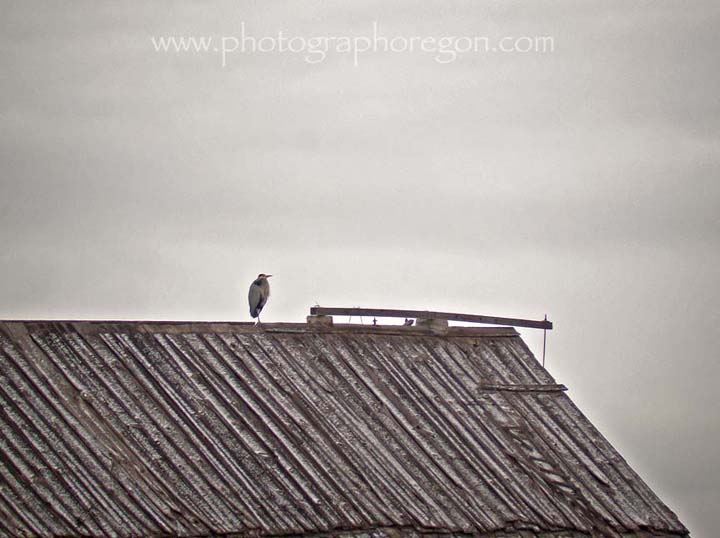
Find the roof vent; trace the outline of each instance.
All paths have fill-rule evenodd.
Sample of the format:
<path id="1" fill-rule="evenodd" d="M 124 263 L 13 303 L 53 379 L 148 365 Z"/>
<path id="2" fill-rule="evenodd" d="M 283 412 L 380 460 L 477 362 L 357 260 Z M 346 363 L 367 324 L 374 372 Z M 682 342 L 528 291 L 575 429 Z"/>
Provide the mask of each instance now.
<path id="1" fill-rule="evenodd" d="M 307 324 L 313 326 L 324 326 L 329 327 L 333 326 L 333 317 L 328 315 L 308 315 L 306 319 Z"/>

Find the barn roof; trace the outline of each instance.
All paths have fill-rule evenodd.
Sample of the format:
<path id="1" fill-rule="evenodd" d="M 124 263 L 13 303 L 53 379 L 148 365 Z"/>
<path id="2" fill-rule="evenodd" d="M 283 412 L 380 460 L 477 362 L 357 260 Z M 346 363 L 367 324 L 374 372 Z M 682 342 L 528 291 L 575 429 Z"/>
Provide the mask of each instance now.
<path id="1" fill-rule="evenodd" d="M 10 322 L 0 322 L 0 534 L 8 536 L 141 536 L 290 535 L 417 536 L 421 534 L 494 536 L 687 535 L 687 530 L 577 408 L 512 328 L 452 328 L 441 332 L 419 327 L 287 324 L 118 322 Z"/>

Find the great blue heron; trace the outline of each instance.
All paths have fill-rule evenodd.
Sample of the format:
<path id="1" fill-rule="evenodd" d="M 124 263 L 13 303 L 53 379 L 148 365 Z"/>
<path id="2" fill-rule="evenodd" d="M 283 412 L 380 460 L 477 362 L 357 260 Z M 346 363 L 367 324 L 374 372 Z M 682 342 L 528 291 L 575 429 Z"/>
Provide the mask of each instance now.
<path id="1" fill-rule="evenodd" d="M 251 285 L 249 290 L 248 297 L 250 313 L 253 318 L 258 318 L 258 323 L 260 323 L 260 314 L 270 295 L 270 288 L 268 278 L 272 276 L 261 273 Z"/>

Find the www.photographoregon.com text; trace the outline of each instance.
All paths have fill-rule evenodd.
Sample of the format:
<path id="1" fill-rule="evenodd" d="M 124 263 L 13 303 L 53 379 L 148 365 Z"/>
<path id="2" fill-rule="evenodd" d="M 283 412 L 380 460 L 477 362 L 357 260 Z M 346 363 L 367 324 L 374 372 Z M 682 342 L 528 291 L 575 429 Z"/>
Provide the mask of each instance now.
<path id="1" fill-rule="evenodd" d="M 306 63 L 313 64 L 324 62 L 331 54 L 350 56 L 354 66 L 358 66 L 363 55 L 383 53 L 411 54 L 415 53 L 426 54 L 439 64 L 452 63 L 462 56 L 470 54 L 523 54 L 532 53 L 547 54 L 555 51 L 555 37 L 548 35 L 518 36 L 500 36 L 494 37 L 477 35 L 467 36 L 444 35 L 440 36 L 422 36 L 388 35 L 381 32 L 379 23 L 375 21 L 367 35 L 321 35 L 307 36 L 292 34 L 279 30 L 273 35 L 256 35 L 248 31 L 245 22 L 241 22 L 239 35 L 207 36 L 177 35 L 152 36 L 150 40 L 156 53 L 184 53 L 217 55 L 221 66 L 226 67 L 231 56 L 241 54 L 298 54 Z"/>

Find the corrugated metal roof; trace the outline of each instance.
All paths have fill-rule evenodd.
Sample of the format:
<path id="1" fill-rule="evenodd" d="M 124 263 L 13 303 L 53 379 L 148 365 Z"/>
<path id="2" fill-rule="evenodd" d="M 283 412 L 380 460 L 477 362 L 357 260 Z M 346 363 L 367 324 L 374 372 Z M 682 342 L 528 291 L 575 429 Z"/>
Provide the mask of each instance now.
<path id="1" fill-rule="evenodd" d="M 513 329 L 453 328 L 441 335 L 416 327 L 309 326 L 304 324 L 178 323 L 126 322 L 1 322 L 0 327 L 0 411 L 2 467 L 0 487 L 0 533 L 6 536 L 200 536 L 220 534 L 288 535 L 367 532 L 377 537 L 423 533 L 507 533 L 514 536 L 638 533 L 643 530 L 682 536 L 688 531 L 591 424 L 537 361 Z"/>

